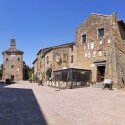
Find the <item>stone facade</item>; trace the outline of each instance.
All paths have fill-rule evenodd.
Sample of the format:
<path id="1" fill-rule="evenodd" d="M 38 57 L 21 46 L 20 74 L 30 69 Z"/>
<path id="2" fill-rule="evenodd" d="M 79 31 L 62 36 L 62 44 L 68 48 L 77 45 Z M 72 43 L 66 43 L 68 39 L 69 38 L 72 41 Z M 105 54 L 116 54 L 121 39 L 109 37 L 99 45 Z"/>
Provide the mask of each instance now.
<path id="1" fill-rule="evenodd" d="M 37 69 L 37 59 L 35 59 L 33 63 L 34 71 L 34 75 L 37 75 L 38 70 Z"/>
<path id="2" fill-rule="evenodd" d="M 77 29 L 76 34 L 77 55 L 77 60 L 79 60 L 79 62 L 77 66 L 81 68 L 90 69 L 92 72 L 92 81 L 96 81 L 97 82 L 98 67 L 104 66 L 104 70 L 105 70 L 104 74 L 104 78 L 111 78 L 114 83 L 114 85 L 121 86 L 123 86 L 125 78 L 124 66 L 125 66 L 124 60 L 125 56 L 124 52 L 125 48 L 124 42 L 125 36 L 125 24 L 121 21 L 118 20 L 117 17 L 116 13 L 111 14 L 113 15 L 107 15 L 91 14 L 85 22 Z M 103 29 L 104 31 L 103 37 L 100 40 L 99 35 L 99 29 Z M 82 37 L 85 33 L 86 35 L 86 42 L 84 43 L 83 44 Z"/>
<path id="3" fill-rule="evenodd" d="M 110 35 L 111 29 L 110 27 L 111 23 L 111 18 L 110 16 L 106 16 L 102 15 L 101 15 L 94 14 L 90 15 L 86 21 L 77 29 L 76 34 L 77 56 L 77 60 L 79 60 L 78 67 L 85 69 L 91 69 L 93 73 L 92 74 L 92 81 L 97 81 L 97 73 L 96 66 L 100 63 L 105 61 L 106 63 L 106 57 L 108 50 L 108 44 L 110 44 L 111 40 L 111 33 Z M 102 29 L 100 28 L 104 28 L 104 34 L 103 38 L 98 38 L 98 29 Z M 84 44 L 82 40 L 82 35 L 86 34 L 86 41 Z"/>
<path id="4" fill-rule="evenodd" d="M 111 78 L 114 84 L 113 85 L 117 87 L 121 87 L 125 86 L 125 33 L 125 25 L 123 21 L 118 19 L 116 13 L 112 13 L 112 15 L 108 15 L 96 14 L 93 13 L 87 18 L 81 26 L 77 28 L 76 33 L 76 42 L 72 45 L 67 45 L 61 46 L 51 47 L 45 53 L 41 50 L 39 54 L 37 56 L 37 61 L 38 63 L 41 59 L 41 64 L 42 64 L 39 68 L 44 71 L 46 77 L 47 69 L 51 68 L 52 70 L 53 71 L 68 68 L 75 68 L 82 69 L 91 70 L 92 74 L 92 76 L 91 81 L 87 81 L 90 82 L 103 82 L 105 78 Z M 45 62 L 49 57 L 49 63 Z M 37 69 L 37 72 L 41 72 L 41 71 Z M 71 61 L 73 57 L 73 64 Z M 43 55 L 40 57 L 39 59 L 39 55 Z M 64 58 L 65 55 L 65 60 Z"/>
<path id="5" fill-rule="evenodd" d="M 48 48 L 41 49 L 37 54 L 37 58 L 33 63 L 34 70 L 34 74 L 37 74 L 40 80 L 41 79 L 42 79 L 46 81 L 47 80 L 52 77 L 53 77 L 53 71 L 69 68 L 71 68 L 75 67 L 76 63 L 76 47 L 74 43 L 67 43 L 69 44 L 58 45 L 60 46 L 55 46 Z M 51 69 L 51 76 L 47 76 L 49 75 L 47 74 Z"/>
<path id="6" fill-rule="evenodd" d="M 23 52 L 19 50 L 16 49 L 16 44 L 15 39 L 11 39 L 10 44 L 10 49 L 7 49 L 9 50 L 3 52 L 2 55 L 3 53 L 3 78 L 2 78 L 3 80 L 10 79 L 15 81 L 19 80 L 23 80 Z"/>

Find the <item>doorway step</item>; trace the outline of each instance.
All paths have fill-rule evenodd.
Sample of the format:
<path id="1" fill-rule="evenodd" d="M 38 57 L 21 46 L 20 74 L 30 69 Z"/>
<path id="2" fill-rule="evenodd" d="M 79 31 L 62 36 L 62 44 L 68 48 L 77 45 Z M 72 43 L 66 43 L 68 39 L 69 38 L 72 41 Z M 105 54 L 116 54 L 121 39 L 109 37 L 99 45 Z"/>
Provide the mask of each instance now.
<path id="1" fill-rule="evenodd" d="M 94 87 L 99 88 L 103 88 L 103 82 L 97 82 L 94 86 Z"/>

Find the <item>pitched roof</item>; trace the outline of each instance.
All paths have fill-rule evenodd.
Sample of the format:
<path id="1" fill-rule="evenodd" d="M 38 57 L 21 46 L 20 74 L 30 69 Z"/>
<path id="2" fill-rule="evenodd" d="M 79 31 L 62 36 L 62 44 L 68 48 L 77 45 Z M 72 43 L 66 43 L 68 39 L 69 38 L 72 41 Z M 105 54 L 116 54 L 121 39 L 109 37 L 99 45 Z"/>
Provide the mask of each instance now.
<path id="1" fill-rule="evenodd" d="M 97 16 L 104 17 L 108 18 L 106 17 L 111 17 L 113 15 L 108 15 L 95 13 L 91 13 L 83 22 L 77 29 L 77 30 L 86 23 L 87 19 L 88 21 L 90 17 L 94 15 Z"/>
<path id="2" fill-rule="evenodd" d="M 33 64 L 37 61 L 37 57 L 33 62 L 32 64 Z"/>
<path id="3" fill-rule="evenodd" d="M 23 54 L 24 52 L 19 50 L 15 48 L 11 48 L 3 52 L 4 54 L 4 52 L 7 53 L 19 53 Z"/>
<path id="4" fill-rule="evenodd" d="M 71 46 L 75 45 L 75 42 L 70 42 L 72 43 L 67 43 L 59 45 L 46 48 L 44 48 L 40 50 L 39 51 L 37 54 L 37 55 L 41 54 L 39 53 L 42 52 L 42 56 L 43 56 L 48 52 L 55 48 L 66 47 L 67 46 Z"/>
<path id="5" fill-rule="evenodd" d="M 67 46 L 71 46 L 75 45 L 75 42 L 70 42 L 72 43 L 67 43 L 55 46 L 51 47 L 54 48 L 63 47 Z"/>

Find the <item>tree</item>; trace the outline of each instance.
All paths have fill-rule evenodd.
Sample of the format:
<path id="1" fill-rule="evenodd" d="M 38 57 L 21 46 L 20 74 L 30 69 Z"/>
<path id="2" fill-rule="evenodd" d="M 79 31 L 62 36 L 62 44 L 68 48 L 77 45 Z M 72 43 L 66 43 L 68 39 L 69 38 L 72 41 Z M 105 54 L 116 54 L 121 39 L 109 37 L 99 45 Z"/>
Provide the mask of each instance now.
<path id="1" fill-rule="evenodd" d="M 34 68 L 31 68 L 27 65 L 26 65 L 25 61 L 23 65 L 24 66 L 23 73 L 23 79 L 26 80 L 32 79 L 33 69 Z"/>
<path id="2" fill-rule="evenodd" d="M 33 71 L 34 73 L 33 68 L 30 68 L 28 71 L 28 73 L 29 79 L 33 79 Z"/>

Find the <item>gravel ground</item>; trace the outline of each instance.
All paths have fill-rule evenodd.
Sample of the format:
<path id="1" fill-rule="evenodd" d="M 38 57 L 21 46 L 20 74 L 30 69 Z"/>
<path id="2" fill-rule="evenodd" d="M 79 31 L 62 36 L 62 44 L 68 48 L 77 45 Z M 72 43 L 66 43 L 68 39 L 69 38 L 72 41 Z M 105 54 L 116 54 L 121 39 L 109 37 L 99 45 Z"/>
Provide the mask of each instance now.
<path id="1" fill-rule="evenodd" d="M 99 88 L 88 87 L 86 88 L 81 88 L 65 90 L 60 90 L 55 88 L 51 88 L 46 86 L 38 86 L 38 84 L 29 83 L 25 82 L 21 82 L 18 84 L 14 84 L 7 86 L 0 85 L 0 119 L 0 125 L 125 125 L 125 91 L 121 90 L 103 90 Z"/>

